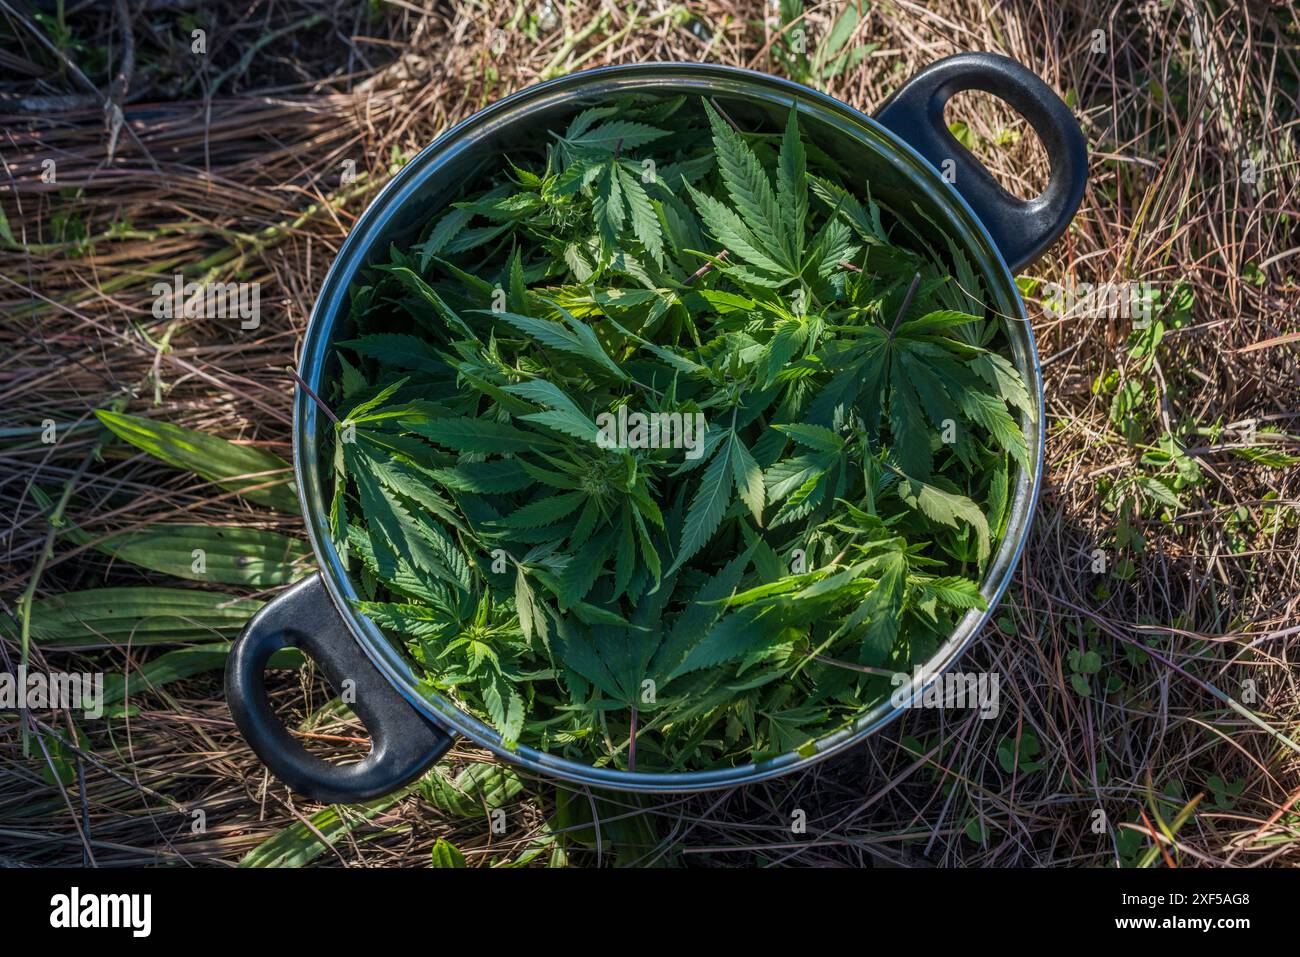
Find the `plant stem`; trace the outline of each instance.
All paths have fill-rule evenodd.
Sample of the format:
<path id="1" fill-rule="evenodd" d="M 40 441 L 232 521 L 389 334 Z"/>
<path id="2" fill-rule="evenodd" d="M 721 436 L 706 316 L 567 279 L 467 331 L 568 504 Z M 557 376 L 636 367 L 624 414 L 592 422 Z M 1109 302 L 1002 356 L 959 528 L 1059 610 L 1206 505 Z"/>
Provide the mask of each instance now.
<path id="1" fill-rule="evenodd" d="M 905 295 L 904 299 L 897 315 L 890 330 L 889 337 L 892 341 L 896 331 L 911 305 L 913 299 L 921 281 L 921 276 L 918 271 L 915 275 Z"/>
<path id="2" fill-rule="evenodd" d="M 88 451 L 75 473 L 65 482 L 62 492 L 49 517 L 49 528 L 43 545 L 36 559 L 28 585 L 18 600 L 20 619 L 20 665 L 25 668 L 29 661 L 31 628 L 31 613 L 36 591 L 46 564 L 53 553 L 53 544 L 62 523 L 62 516 L 73 492 L 102 446 L 102 441 Z M 24 757 L 30 756 L 30 733 L 27 723 L 23 721 L 21 729 L 21 744 Z"/>
<path id="3" fill-rule="evenodd" d="M 636 756 L 636 746 L 637 724 L 638 712 L 634 704 L 631 708 L 631 713 L 628 748 L 628 772 L 635 772 Z"/>
<path id="4" fill-rule="evenodd" d="M 712 270 L 714 267 L 714 262 L 707 262 L 702 266 L 686 280 L 685 284 L 689 286 Z M 725 261 L 729 254 L 727 249 L 723 249 L 716 255 L 715 259 L 719 261 Z"/>
<path id="5" fill-rule="evenodd" d="M 326 404 L 297 373 L 291 366 L 288 371 L 299 387 L 305 391 L 327 417 L 336 425 L 342 425 L 341 421 Z"/>

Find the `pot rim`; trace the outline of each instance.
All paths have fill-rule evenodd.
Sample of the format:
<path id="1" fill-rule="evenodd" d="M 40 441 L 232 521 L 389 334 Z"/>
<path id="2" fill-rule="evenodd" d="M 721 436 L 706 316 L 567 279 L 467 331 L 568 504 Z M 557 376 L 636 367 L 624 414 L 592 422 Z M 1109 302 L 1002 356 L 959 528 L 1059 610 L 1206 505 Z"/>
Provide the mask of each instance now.
<path id="1" fill-rule="evenodd" d="M 927 685 L 952 668 L 992 616 L 1014 574 L 1027 539 L 1042 481 L 1045 419 L 1042 370 L 1028 317 L 1013 276 L 990 234 L 964 198 L 914 148 L 870 116 L 834 98 L 793 81 L 745 68 L 703 63 L 668 61 L 601 67 L 564 76 L 517 91 L 457 123 L 417 154 L 379 193 L 357 220 L 331 265 L 313 307 L 302 341 L 299 376 L 318 393 L 338 318 L 346 314 L 348 289 L 389 216 L 411 197 L 471 133 L 476 137 L 594 85 L 611 84 L 603 93 L 629 92 L 648 79 L 670 81 L 705 92 L 742 92 L 794 106 L 805 116 L 829 123 L 865 142 L 874 138 L 890 160 L 949 215 L 944 229 L 972 258 L 990 287 L 991 297 L 1003 307 L 1005 333 L 1020 353 L 1016 363 L 1029 385 L 1036 416 L 1023 415 L 1021 423 L 1031 448 L 1032 474 L 1018 469 L 1009 498 L 1007 525 L 980 586 L 987 610 L 970 609 L 928 662 L 913 671 L 905 686 L 861 714 L 850 724 L 821 737 L 797 751 L 729 768 L 661 773 L 599 768 L 526 747 L 507 748 L 495 730 L 437 693 L 419 688 L 419 677 L 391 639 L 350 605 L 358 596 L 329 535 L 316 443 L 318 409 L 301 388 L 295 393 L 293 437 L 295 477 L 308 536 L 335 608 L 375 667 L 417 710 L 511 763 L 577 784 L 648 793 L 705 791 L 761 781 L 811 765 L 847 749 L 884 727 L 917 701 Z"/>

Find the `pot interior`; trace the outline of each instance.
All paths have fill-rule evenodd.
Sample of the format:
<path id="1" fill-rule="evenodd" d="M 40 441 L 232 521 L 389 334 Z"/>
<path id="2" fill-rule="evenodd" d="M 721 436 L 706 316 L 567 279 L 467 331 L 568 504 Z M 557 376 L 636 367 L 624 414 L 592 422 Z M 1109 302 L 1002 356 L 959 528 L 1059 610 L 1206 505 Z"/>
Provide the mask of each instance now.
<path id="1" fill-rule="evenodd" d="M 906 697 L 919 693 L 922 683 L 950 667 L 988 618 L 1009 581 L 1026 536 L 1038 485 L 1042 453 L 1041 376 L 1030 328 L 1012 277 L 984 228 L 966 204 L 926 161 L 877 123 L 837 101 L 796 84 L 749 71 L 698 64 L 649 64 L 590 71 L 524 90 L 463 121 L 412 160 L 368 208 L 340 250 L 313 312 L 303 347 L 300 374 L 317 393 L 333 379 L 339 367 L 331 343 L 349 337 L 349 286 L 367 264 L 386 260 L 389 246 L 414 242 L 421 227 L 483 173 L 507 158 L 536 152 L 579 111 L 634 92 L 645 97 L 688 96 L 687 108 L 704 115 L 696 97 L 708 96 L 743 129 L 780 133 L 790 107 L 798 107 L 803 136 L 839 164 L 858 191 L 868 184 L 873 199 L 926 240 L 945 259 L 948 239 L 958 244 L 982 278 L 991 312 L 1002 319 L 1010 352 L 1041 412 L 1022 421 L 1031 457 L 1032 471 L 1014 470 L 1008 526 L 989 563 L 982 590 L 990 609 L 969 612 L 925 667 L 921 683 L 914 679 Z M 331 595 L 375 664 L 420 709 L 508 759 L 575 782 L 631 790 L 658 791 L 700 790 L 767 778 L 824 757 L 861 739 L 900 713 L 888 700 L 866 711 L 852 724 L 797 752 L 747 765 L 716 770 L 660 774 L 597 768 L 526 748 L 506 749 L 493 729 L 419 686 L 418 674 L 403 649 L 349 605 L 357 593 L 329 537 L 326 515 L 332 488 L 332 425 L 300 390 L 295 407 L 297 478 L 309 532 Z"/>

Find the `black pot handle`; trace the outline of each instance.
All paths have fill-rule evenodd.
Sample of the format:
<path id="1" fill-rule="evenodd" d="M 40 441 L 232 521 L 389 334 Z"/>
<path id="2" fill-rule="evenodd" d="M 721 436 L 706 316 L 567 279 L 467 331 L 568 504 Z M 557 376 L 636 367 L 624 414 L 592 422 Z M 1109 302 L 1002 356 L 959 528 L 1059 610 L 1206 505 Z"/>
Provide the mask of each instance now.
<path id="1" fill-rule="evenodd" d="M 903 139 L 939 170 L 950 160 L 954 186 L 984 223 L 1013 273 L 1030 264 L 1063 233 L 1081 202 L 1087 174 L 1088 157 L 1084 137 L 1072 112 L 1044 81 L 1013 59 L 990 53 L 965 53 L 939 60 L 914 76 L 885 103 L 874 118 Z M 953 137 L 944 120 L 944 106 L 954 94 L 971 89 L 987 92 L 1007 102 L 1027 119 L 1046 148 L 1051 167 L 1048 185 L 1041 195 L 1027 202 L 1005 191 L 979 161 Z"/>
<path id="2" fill-rule="evenodd" d="M 282 593 L 254 615 L 232 647 L 225 678 L 228 703 L 237 727 L 264 764 L 293 791 L 323 803 L 358 803 L 388 794 L 413 780 L 451 748 L 452 735 L 422 715 L 385 678 L 363 652 L 338 613 L 318 573 Z M 372 752 L 362 760 L 351 764 L 333 764 L 312 754 L 286 729 L 271 709 L 266 691 L 265 672 L 269 656 L 286 645 L 300 648 L 314 660 L 337 691 L 350 679 L 356 697 L 351 705 L 372 737 Z"/>

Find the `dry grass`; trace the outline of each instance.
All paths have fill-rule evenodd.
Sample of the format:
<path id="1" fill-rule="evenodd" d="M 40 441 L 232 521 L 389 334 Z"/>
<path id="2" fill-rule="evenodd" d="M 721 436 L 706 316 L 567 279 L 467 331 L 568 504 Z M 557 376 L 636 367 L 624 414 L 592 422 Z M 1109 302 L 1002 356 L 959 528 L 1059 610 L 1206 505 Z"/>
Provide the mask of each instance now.
<path id="1" fill-rule="evenodd" d="M 653 801 L 646 809 L 660 838 L 646 853 L 579 852 L 578 860 L 821 865 L 1288 865 L 1300 862 L 1300 755 L 1281 737 L 1300 738 L 1295 658 L 1300 655 L 1300 471 L 1254 461 L 1245 422 L 1280 430 L 1271 447 L 1297 453 L 1299 367 L 1293 334 L 1300 309 L 1300 155 L 1296 148 L 1299 21 L 1294 3 L 901 2 L 871 4 L 852 41 L 879 45 L 857 66 L 816 86 L 870 112 L 914 70 L 952 51 L 988 49 L 1015 56 L 1071 98 L 1091 143 L 1091 184 L 1073 228 L 1030 272 L 1043 282 L 1146 280 L 1191 297 L 1149 364 L 1131 353 L 1127 320 L 1052 316 L 1029 297 L 1048 382 L 1048 479 L 1032 540 L 1008 601 L 963 667 L 1001 675 L 1002 715 L 986 722 L 969 712 L 913 712 L 852 754 L 792 778 L 727 793 Z M 112 405 L 289 454 L 289 365 L 321 277 L 350 226 L 393 164 L 475 109 L 545 76 L 608 63 L 697 58 L 781 72 L 770 8 L 754 2 L 487 4 L 308 2 L 218 4 L 125 0 L 115 10 L 71 0 L 68 37 L 42 19 L 43 45 L 8 3 L 0 4 L 5 79 L 0 85 L 0 199 L 15 241 L 0 253 L 0 510 L 12 518 L 0 541 L 0 595 L 10 613 L 35 576 L 38 597 L 111 584 L 165 581 L 53 534 L 32 490 L 69 494 L 66 516 L 93 536 L 178 519 L 265 527 L 300 536 L 297 519 L 259 509 L 117 446 L 103 447 L 91 411 Z M 67 716 L 46 714 L 32 757 L 22 757 L 16 717 L 0 714 L 0 863 L 229 863 L 313 811 L 268 777 L 235 732 L 214 673 L 134 695 L 131 719 L 91 727 L 66 783 L 49 779 L 47 754 Z M 543 831 L 555 789 L 532 781 L 509 803 L 506 833 L 493 834 L 486 814 L 450 815 L 411 794 L 340 839 L 318 864 L 423 864 L 439 836 L 455 842 L 474 863 L 516 859 Z M 153 320 L 149 286 L 179 270 L 191 278 L 260 280 L 264 323 L 251 334 L 216 320 Z M 1027 196 L 1047 177 L 1041 150 L 994 102 L 967 96 L 952 105 L 1003 182 Z M 1189 452 L 1177 509 L 1142 504 L 1123 539 L 1115 508 L 1143 477 L 1169 480 L 1176 469 L 1151 455 L 1169 433 Z M 128 670 L 158 653 L 150 648 L 44 653 L 34 646 L 35 663 Z M 311 715 L 328 697 L 306 672 L 279 687 L 283 714 Z M 814 51 L 841 3 L 819 3 L 798 21 Z M 1085 697 L 1070 679 L 1088 649 L 1100 659 Z M 1111 401 L 1131 381 L 1142 399 L 1126 423 Z M 347 738 L 357 726 L 327 718 L 315 733 Z M 189 54 L 192 27 L 208 29 L 206 57 Z M 58 444 L 37 440 L 44 419 L 58 422 Z M 112 82 L 82 84 L 70 64 Z M 193 809 L 206 812 L 206 832 L 191 832 Z M 791 834 L 794 811 L 806 813 L 807 833 Z M 344 161 L 355 162 L 357 182 L 341 184 Z M 0 660 L 16 662 L 17 643 L 3 642 Z M 459 747 L 456 765 L 485 758 Z M 1174 832 L 1179 810 L 1203 796 Z M 40 179 L 53 158 L 57 182 Z M 1091 571 L 1098 548 L 1108 571 Z"/>

